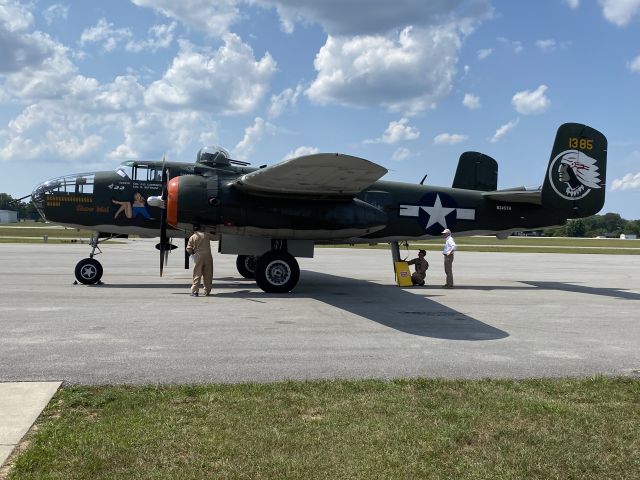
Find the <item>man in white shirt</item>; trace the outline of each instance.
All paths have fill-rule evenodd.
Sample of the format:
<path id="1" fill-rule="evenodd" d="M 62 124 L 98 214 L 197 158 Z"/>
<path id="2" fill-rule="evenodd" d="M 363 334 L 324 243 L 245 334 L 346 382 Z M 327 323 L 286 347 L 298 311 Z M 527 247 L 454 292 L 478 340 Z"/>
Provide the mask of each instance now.
<path id="1" fill-rule="evenodd" d="M 454 288 L 452 266 L 454 258 L 454 253 L 456 249 L 456 243 L 451 235 L 451 231 L 447 228 L 441 233 L 445 238 L 445 244 L 443 249 L 444 261 L 444 267 L 446 275 L 446 282 L 443 288 Z"/>

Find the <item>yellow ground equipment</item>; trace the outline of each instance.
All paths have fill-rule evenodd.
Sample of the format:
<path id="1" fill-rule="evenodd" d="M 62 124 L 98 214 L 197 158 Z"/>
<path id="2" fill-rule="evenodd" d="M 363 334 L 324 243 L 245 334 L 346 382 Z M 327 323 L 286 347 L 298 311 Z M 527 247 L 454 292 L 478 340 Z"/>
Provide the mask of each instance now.
<path id="1" fill-rule="evenodd" d="M 406 262 L 402 261 L 394 262 L 394 267 L 396 275 L 396 279 L 398 286 L 403 287 L 414 285 L 413 284 L 410 271 L 409 266 Z"/>

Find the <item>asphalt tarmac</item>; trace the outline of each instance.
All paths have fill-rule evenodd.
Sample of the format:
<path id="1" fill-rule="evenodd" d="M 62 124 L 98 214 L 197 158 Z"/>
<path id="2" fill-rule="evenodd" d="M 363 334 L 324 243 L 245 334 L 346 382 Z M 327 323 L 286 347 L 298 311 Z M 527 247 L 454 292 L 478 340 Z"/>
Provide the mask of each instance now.
<path id="1" fill-rule="evenodd" d="M 135 240 L 123 245 L 102 245 L 103 254 L 97 256 L 104 268 L 103 286 L 73 285 L 75 263 L 90 253 L 88 245 L 0 244 L 0 382 L 61 381 L 73 384 L 160 384 L 218 382 L 265 382 L 289 379 L 434 377 L 467 378 L 583 377 L 596 374 L 640 376 L 640 256 L 622 255 L 485 253 L 458 252 L 454 264 L 455 290 L 438 288 L 444 283 L 442 255 L 431 251 L 426 255 L 430 265 L 426 287 L 401 289 L 395 286 L 390 254 L 387 250 L 317 249 L 315 259 L 300 259 L 301 279 L 292 294 L 264 294 L 253 282 L 238 276 L 234 257 L 215 254 L 214 296 L 194 298 L 189 296 L 190 272 L 182 269 L 183 255 L 173 252 L 163 278 L 158 277 L 158 255 L 153 240 Z"/>

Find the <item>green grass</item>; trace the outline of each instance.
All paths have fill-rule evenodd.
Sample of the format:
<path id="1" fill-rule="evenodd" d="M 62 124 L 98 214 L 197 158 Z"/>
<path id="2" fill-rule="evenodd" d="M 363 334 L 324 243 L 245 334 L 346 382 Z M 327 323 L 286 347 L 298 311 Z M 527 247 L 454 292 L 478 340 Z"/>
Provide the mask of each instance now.
<path id="1" fill-rule="evenodd" d="M 504 241 L 491 236 L 473 236 L 471 237 L 456 237 L 455 241 L 459 251 L 493 252 L 530 253 L 575 253 L 640 255 L 640 241 L 635 240 L 576 238 L 536 237 L 510 237 Z M 434 240 L 415 241 L 409 243 L 409 255 L 414 254 L 416 249 L 423 248 L 428 251 L 442 251 L 443 239 L 432 239 Z M 388 249 L 389 245 L 385 243 L 372 245 L 362 244 L 352 245 L 325 245 L 331 247 L 371 248 L 378 249 Z M 407 253 L 406 248 L 401 246 L 401 257 Z"/>
<path id="2" fill-rule="evenodd" d="M 528 253 L 576 253 L 640 255 L 640 241 L 634 240 L 578 238 L 536 237 L 510 237 L 505 240 L 500 240 L 495 237 L 475 236 L 473 237 L 456 237 L 456 242 L 460 251 Z M 33 222 L 22 222 L 13 226 L 0 226 L 0 243 L 42 243 L 42 238 L 45 234 L 50 238 L 48 243 L 68 243 L 64 239 L 88 239 L 93 235 L 90 231 L 52 227 L 41 223 Z M 424 240 L 410 243 L 410 250 L 421 248 L 431 251 L 440 251 L 442 247 L 442 239 Z M 389 245 L 385 243 L 372 246 L 365 244 L 356 245 L 352 248 L 373 248 L 388 249 Z M 329 245 L 327 246 L 346 248 L 350 245 Z M 401 251 L 403 255 L 406 251 L 404 247 Z"/>
<path id="3" fill-rule="evenodd" d="M 292 382 L 263 384 L 153 387 L 67 387 L 58 392 L 42 416 L 27 448 L 17 459 L 8 479 L 241 479 L 325 479 L 348 478 L 377 479 L 640 479 L 640 380 L 598 377 L 584 380 L 468 381 L 429 380 Z"/>

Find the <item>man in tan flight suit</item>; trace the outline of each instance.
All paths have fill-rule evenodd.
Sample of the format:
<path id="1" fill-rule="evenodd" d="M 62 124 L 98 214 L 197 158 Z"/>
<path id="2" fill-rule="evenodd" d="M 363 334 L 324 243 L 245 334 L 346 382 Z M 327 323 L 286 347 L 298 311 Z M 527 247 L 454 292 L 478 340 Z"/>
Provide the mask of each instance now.
<path id="1" fill-rule="evenodd" d="M 200 231 L 200 225 L 194 224 L 193 228 L 194 232 L 188 241 L 186 249 L 187 253 L 193 256 L 194 261 L 193 274 L 193 280 L 191 288 L 191 296 L 199 296 L 199 290 L 201 279 L 204 286 L 204 295 L 207 296 L 210 294 L 212 286 L 213 270 L 213 261 L 210 243 L 212 236 L 208 233 Z"/>
<path id="2" fill-rule="evenodd" d="M 426 272 L 429 267 L 428 261 L 425 259 L 426 251 L 422 249 L 418 253 L 418 257 L 414 259 L 407 262 L 410 265 L 415 265 L 415 271 L 412 275 L 412 279 L 413 285 L 424 286 L 425 282 Z"/>

